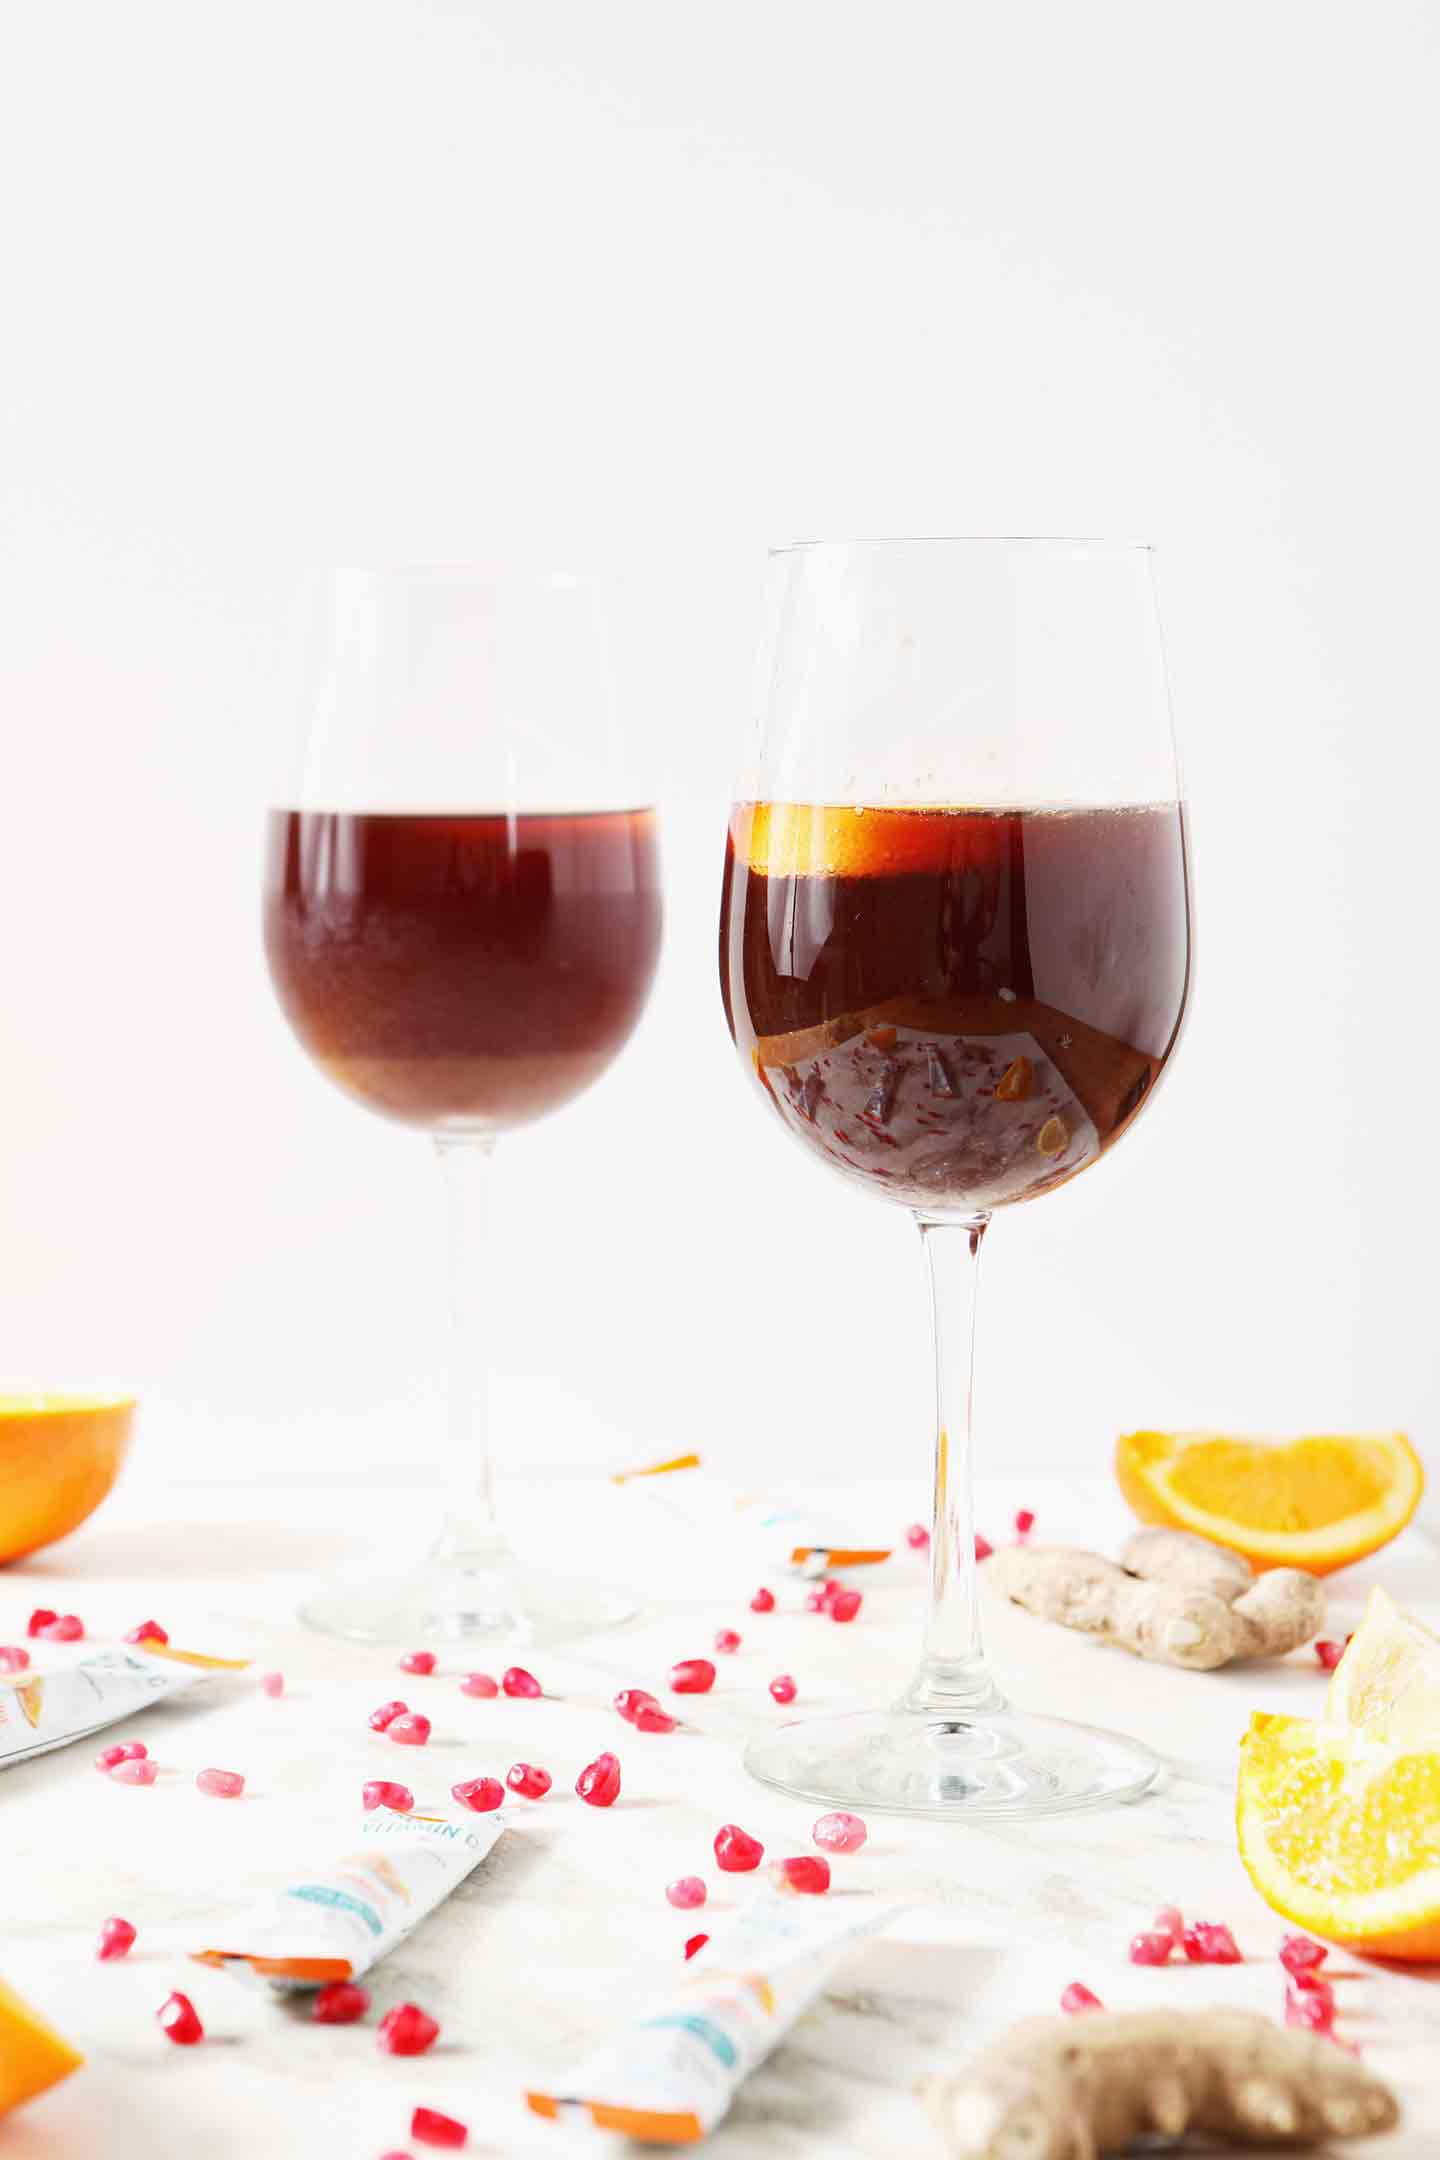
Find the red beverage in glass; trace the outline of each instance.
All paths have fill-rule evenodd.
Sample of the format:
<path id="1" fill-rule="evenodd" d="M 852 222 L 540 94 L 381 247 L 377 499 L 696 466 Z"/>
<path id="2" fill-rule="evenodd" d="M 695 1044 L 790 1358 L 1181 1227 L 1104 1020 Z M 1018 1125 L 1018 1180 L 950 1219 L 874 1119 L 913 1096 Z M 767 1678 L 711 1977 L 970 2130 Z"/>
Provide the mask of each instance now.
<path id="1" fill-rule="evenodd" d="M 721 906 L 721 978 L 731 1031 L 784 1123 L 836 1169 L 913 1209 L 989 1210 L 1051 1189 L 1103 1154 L 1150 1094 L 1175 1043 L 1186 994 L 1189 943 L 1182 813 L 1176 804 L 1044 809 L 905 808 L 890 810 L 747 802 L 733 813 Z"/>
<path id="2" fill-rule="evenodd" d="M 661 911 L 654 811 L 450 815 L 284 810 L 270 812 L 264 899 L 265 943 L 272 976 L 290 1026 L 324 1072 L 368 1108 L 438 1132 L 499 1132 L 538 1118 L 574 1097 L 606 1068 L 633 1028 L 651 983 L 659 946 Z"/>

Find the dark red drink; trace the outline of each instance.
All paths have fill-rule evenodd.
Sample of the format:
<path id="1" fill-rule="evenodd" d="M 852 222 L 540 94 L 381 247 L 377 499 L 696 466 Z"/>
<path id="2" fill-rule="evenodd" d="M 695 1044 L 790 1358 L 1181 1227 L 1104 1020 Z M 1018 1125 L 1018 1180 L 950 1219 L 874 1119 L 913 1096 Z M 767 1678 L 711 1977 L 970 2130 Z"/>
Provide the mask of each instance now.
<path id="1" fill-rule="evenodd" d="M 1189 977 L 1189 928 L 1183 814 L 1175 804 L 1065 809 L 861 809 L 744 803 L 731 818 L 721 919 L 721 982 L 732 1033 L 782 1120 L 814 1150 L 845 1173 L 914 1208 L 950 1213 L 989 1209 L 1051 1189 L 1100 1156 L 1152 1092 L 1178 1035 Z"/>
<path id="2" fill-rule="evenodd" d="M 658 953 L 661 916 L 654 812 L 648 810 L 544 814 L 426 815 L 277 810 L 270 813 L 264 920 L 269 965 L 285 1013 L 302 1044 L 335 1082 L 375 1111 L 431 1130 L 501 1131 L 534 1119 L 565 1103 L 598 1076 L 630 1034 L 646 998 Z"/>

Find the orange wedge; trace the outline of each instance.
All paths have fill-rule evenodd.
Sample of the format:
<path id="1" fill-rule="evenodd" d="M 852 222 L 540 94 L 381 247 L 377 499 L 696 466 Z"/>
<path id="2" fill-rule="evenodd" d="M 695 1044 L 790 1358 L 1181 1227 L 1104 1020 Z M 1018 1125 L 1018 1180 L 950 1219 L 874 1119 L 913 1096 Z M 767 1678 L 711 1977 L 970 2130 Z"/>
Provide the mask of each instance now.
<path id="1" fill-rule="evenodd" d="M 1425 1485 L 1422 1465 L 1404 1434 L 1315 1435 L 1284 1441 L 1250 1439 L 1219 1434 L 1140 1431 L 1120 1436 L 1114 1466 L 1124 1497 L 1143 1522 L 1188 1530 L 1243 1554 L 1258 1570 L 1287 1565 L 1322 1576 L 1376 1551 L 1397 1535 L 1414 1513 Z"/>
<path id="2" fill-rule="evenodd" d="M 0 1565 L 56 1541 L 84 1521 L 111 1489 L 129 1444 L 135 1406 L 133 1398 L 38 1394 L 0 1396 Z"/>
<path id="3" fill-rule="evenodd" d="M 1262 1897 L 1306 1931 L 1361 1952 L 1417 1962 L 1440 1963 L 1440 1643 L 1379 1590 L 1332 1679 L 1323 1722 L 1257 1714 L 1242 1745 L 1237 1811 L 1239 1853 Z"/>
<path id="4" fill-rule="evenodd" d="M 84 2058 L 6 1984 L 0 1981 L 0 2116 L 49 2088 L 83 2064 Z"/>

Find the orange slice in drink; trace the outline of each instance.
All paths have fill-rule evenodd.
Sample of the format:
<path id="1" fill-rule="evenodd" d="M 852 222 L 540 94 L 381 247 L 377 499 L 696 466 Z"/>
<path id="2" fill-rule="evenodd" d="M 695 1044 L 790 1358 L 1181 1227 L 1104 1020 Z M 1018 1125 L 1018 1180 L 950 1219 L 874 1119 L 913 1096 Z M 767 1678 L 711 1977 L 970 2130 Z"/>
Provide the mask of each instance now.
<path id="1" fill-rule="evenodd" d="M 84 1521 L 111 1489 L 129 1444 L 135 1408 L 133 1397 L 48 1394 L 0 1395 L 0 1565 L 56 1541 Z"/>
<path id="2" fill-rule="evenodd" d="M 1322 1576 L 1374 1552 L 1395 1537 L 1413 1515 L 1424 1488 L 1424 1471 L 1409 1441 L 1401 1433 L 1316 1435 L 1287 1440 L 1262 1440 L 1205 1432 L 1175 1433 L 1140 1431 L 1123 1435 L 1116 1445 L 1115 1470 L 1124 1496 L 1141 1521 L 1188 1530 L 1243 1554 L 1258 1569 L 1291 1565 Z"/>

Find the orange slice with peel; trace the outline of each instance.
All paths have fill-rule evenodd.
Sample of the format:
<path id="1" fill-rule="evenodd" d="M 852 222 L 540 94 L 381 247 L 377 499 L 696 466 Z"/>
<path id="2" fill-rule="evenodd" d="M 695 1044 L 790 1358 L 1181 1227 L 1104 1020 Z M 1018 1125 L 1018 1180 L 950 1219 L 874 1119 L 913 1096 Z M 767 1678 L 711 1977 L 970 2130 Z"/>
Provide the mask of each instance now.
<path id="1" fill-rule="evenodd" d="M 128 1448 L 136 1405 L 132 1397 L 40 1393 L 0 1395 L 0 1565 L 51 1543 L 78 1527 L 109 1493 Z"/>
<path id="2" fill-rule="evenodd" d="M 1440 1964 L 1440 1642 L 1377 1589 L 1362 1624 L 1332 1678 L 1323 1722 L 1256 1713 L 1242 1747 L 1237 1803 L 1239 1854 L 1262 1897 L 1306 1931 L 1363 1953 Z"/>
<path id="3" fill-rule="evenodd" d="M 1395 1537 L 1413 1515 L 1424 1488 L 1424 1470 L 1408 1440 L 1400 1433 L 1311 1435 L 1289 1440 L 1263 1440 L 1206 1432 L 1137 1431 L 1120 1436 L 1114 1466 L 1123 1495 L 1143 1522 L 1188 1530 L 1243 1554 L 1258 1570 L 1289 1565 L 1322 1576 L 1376 1551 Z"/>
<path id="4" fill-rule="evenodd" d="M 0 1980 L 0 2116 L 53 2086 L 83 2064 L 83 2056 L 5 1983 Z"/>

